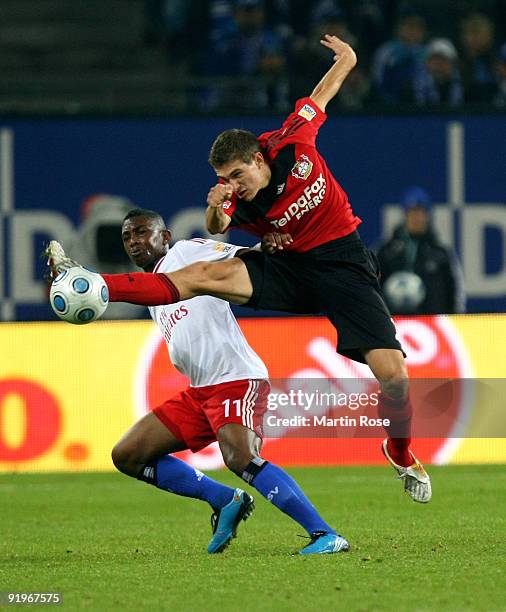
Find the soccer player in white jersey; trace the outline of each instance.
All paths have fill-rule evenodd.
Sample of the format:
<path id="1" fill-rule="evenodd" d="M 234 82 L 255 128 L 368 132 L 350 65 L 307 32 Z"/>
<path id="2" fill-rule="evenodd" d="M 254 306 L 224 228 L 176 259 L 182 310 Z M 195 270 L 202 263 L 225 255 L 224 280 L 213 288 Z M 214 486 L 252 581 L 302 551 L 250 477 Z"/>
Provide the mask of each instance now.
<path id="1" fill-rule="evenodd" d="M 170 454 L 187 448 L 196 452 L 217 440 L 226 466 L 304 528 L 312 541 L 301 550 L 300 554 L 327 554 L 350 550 L 348 542 L 326 523 L 295 481 L 281 468 L 261 458 L 262 426 L 269 391 L 268 372 L 263 362 L 248 344 L 227 302 L 211 296 L 201 296 L 174 304 L 149 307 L 150 313 L 165 338 L 172 363 L 191 380 L 189 387 L 169 399 L 141 419 L 121 438 L 112 451 L 113 462 L 121 472 L 175 494 L 207 501 L 213 509 L 213 536 L 208 547 L 208 553 L 222 552 L 235 536 L 238 524 L 249 517 L 253 509 L 253 497 L 239 488 L 233 489 L 210 478 Z M 169 249 L 170 233 L 158 212 L 135 208 L 126 215 L 122 227 L 122 238 L 125 251 L 133 262 L 145 272 L 171 272 L 198 261 L 216 261 L 234 257 L 243 247 L 202 239 L 180 241 Z M 60 246 L 53 241 L 46 252 L 53 274 L 76 263 L 68 260 Z"/>

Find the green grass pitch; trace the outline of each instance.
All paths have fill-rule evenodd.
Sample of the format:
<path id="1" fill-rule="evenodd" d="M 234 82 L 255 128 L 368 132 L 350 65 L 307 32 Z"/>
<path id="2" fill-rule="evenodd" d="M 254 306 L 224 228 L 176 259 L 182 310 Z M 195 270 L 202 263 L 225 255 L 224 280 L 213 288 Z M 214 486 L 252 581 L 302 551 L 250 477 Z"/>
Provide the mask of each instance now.
<path id="1" fill-rule="evenodd" d="M 392 470 L 388 467 L 303 468 L 290 470 L 327 520 L 345 535 L 352 545 L 352 553 L 308 558 L 291 555 L 307 542 L 296 536 L 304 531 L 256 493 L 256 510 L 249 522 L 241 524 L 236 541 L 221 555 L 208 555 L 206 549 L 210 536 L 208 504 L 171 495 L 118 474 L 0 475 L 0 591 L 61 591 L 64 610 L 209 611 L 304 610 L 391 611 L 506 610 L 505 583 L 505 514 L 506 466 L 465 466 L 431 467 L 434 500 L 426 506 L 413 503 L 403 491 Z M 221 481 L 241 487 L 239 479 L 225 471 L 214 474 Z M 10 606 L 34 609 L 48 606 Z"/>

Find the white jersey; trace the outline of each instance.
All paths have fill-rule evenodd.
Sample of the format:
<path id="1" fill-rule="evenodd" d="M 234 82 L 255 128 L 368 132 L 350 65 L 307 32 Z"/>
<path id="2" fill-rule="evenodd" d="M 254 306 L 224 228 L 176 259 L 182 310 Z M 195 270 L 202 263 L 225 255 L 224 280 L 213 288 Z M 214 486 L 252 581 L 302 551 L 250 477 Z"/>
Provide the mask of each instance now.
<path id="1" fill-rule="evenodd" d="M 211 296 L 199 296 L 194 298 L 169 305 L 149 307 L 150 314 L 158 326 L 167 344 L 171 360 L 175 367 L 189 378 L 192 387 L 199 387 L 245 379 L 268 379 L 268 373 L 264 363 L 248 344 L 232 312 L 228 302 Z M 218 261 L 232 257 L 241 247 L 211 240 L 195 239 L 178 241 L 156 265 L 154 273 L 172 272 L 198 261 Z"/>

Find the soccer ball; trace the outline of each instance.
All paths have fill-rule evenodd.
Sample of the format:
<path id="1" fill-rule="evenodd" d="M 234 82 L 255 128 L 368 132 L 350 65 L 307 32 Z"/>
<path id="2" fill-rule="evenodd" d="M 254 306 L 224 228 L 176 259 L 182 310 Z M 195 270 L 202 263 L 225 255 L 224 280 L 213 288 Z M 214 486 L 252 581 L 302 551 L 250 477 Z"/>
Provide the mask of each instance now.
<path id="1" fill-rule="evenodd" d="M 54 279 L 50 291 L 50 303 L 53 310 L 62 320 L 75 324 L 85 324 L 93 322 L 105 312 L 109 301 L 108 289 L 103 277 L 96 273 L 81 267 L 73 267 L 62 272 Z"/>
<path id="2" fill-rule="evenodd" d="M 426 290 L 423 281 L 417 274 L 407 271 L 398 271 L 389 276 L 383 286 L 383 290 L 388 301 L 393 310 L 398 313 L 415 313 L 417 309 L 424 300 L 426 295 Z"/>

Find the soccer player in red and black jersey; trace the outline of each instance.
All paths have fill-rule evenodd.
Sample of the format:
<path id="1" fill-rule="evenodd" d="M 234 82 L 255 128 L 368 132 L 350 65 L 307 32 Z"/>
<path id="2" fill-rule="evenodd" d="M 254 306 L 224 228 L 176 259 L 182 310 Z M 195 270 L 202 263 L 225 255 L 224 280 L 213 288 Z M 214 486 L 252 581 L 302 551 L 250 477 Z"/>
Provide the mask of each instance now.
<path id="1" fill-rule="evenodd" d="M 210 161 L 220 181 L 208 193 L 206 217 L 209 232 L 220 233 L 231 227 L 244 228 L 260 236 L 275 232 L 263 242 L 270 252 L 250 252 L 223 262 L 214 263 L 200 262 L 170 274 L 146 276 L 135 280 L 132 275 L 106 275 L 112 300 L 146 304 L 167 303 L 207 294 L 259 309 L 281 310 L 298 313 L 324 313 L 338 330 L 338 352 L 352 359 L 368 364 L 381 386 L 379 417 L 391 421 L 381 450 L 403 480 L 405 489 L 414 501 L 425 503 L 431 499 L 431 485 L 428 475 L 409 449 L 412 411 L 408 393 L 408 379 L 403 352 L 395 334 L 395 329 L 378 284 L 378 265 L 372 253 L 364 246 L 356 229 L 361 221 L 352 211 L 346 194 L 334 177 L 316 148 L 315 141 L 319 129 L 326 119 L 325 110 L 327 103 L 336 95 L 345 79 L 356 63 L 356 56 L 350 46 L 334 36 L 327 35 L 320 42 L 334 53 L 333 64 L 309 96 L 299 101 L 280 129 L 257 136 L 249 132 L 235 129 L 225 131 L 216 138 L 210 153 Z"/>

